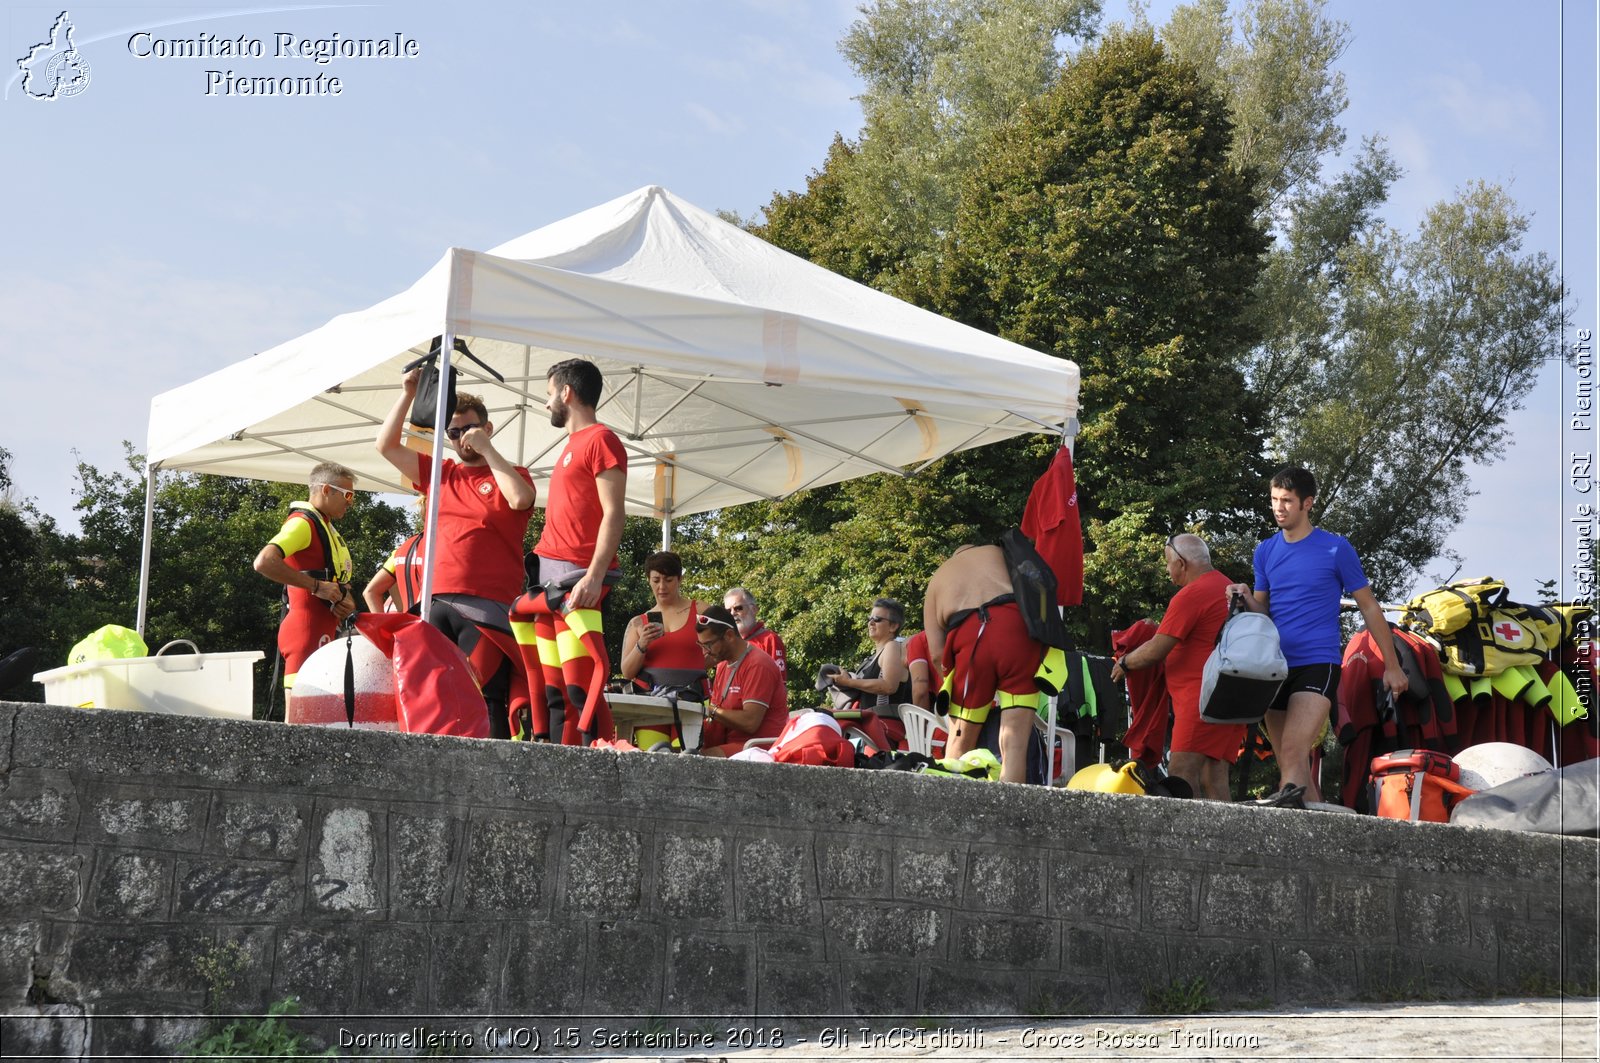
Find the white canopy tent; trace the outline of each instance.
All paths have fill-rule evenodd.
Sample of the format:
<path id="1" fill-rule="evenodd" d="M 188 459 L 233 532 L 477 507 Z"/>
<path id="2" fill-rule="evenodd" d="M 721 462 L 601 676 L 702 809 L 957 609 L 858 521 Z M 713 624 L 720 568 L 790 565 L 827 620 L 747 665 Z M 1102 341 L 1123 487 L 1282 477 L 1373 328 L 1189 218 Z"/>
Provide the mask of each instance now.
<path id="1" fill-rule="evenodd" d="M 147 454 L 149 479 L 163 469 L 303 482 L 315 462 L 332 459 L 353 469 L 363 490 L 410 491 L 372 446 L 376 430 L 398 395 L 402 367 L 439 335 L 464 338 L 475 355 L 505 375 L 504 385 L 458 357 L 459 389 L 483 395 L 501 453 L 531 470 L 542 502 L 551 466 L 566 437 L 544 417 L 545 369 L 565 357 L 585 357 L 601 367 L 607 383 L 598 416 L 619 434 L 629 452 L 626 508 L 663 520 L 759 499 L 769 499 L 875 472 L 911 471 L 946 454 L 1036 430 L 1075 433 L 1080 375 L 1074 363 L 1041 354 L 926 311 L 794 257 L 653 185 L 554 223 L 485 252 L 453 248 L 409 290 L 152 399 Z M 144 628 L 150 545 L 149 505 L 138 626 Z"/>

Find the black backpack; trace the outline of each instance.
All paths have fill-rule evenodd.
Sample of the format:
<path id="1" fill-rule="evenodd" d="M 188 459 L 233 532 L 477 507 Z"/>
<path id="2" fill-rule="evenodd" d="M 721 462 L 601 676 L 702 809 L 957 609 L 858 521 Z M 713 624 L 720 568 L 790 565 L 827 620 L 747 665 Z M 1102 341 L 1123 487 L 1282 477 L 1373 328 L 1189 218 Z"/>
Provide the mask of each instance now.
<path id="1" fill-rule="evenodd" d="M 1023 616 L 1028 634 L 1034 640 L 1045 645 L 1065 650 L 1074 648 L 1058 607 L 1056 575 L 1021 529 L 1011 528 L 1002 536 L 1000 545 L 1004 554 L 1015 598 Z"/>

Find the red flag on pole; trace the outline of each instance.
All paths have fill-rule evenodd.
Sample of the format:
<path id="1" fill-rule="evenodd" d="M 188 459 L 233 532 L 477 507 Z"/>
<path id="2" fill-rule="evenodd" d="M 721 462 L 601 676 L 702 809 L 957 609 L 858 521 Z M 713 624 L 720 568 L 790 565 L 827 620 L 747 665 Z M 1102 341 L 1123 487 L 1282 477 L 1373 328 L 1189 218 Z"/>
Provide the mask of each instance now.
<path id="1" fill-rule="evenodd" d="M 1056 453 L 1049 467 L 1030 492 L 1020 529 L 1033 541 L 1038 552 L 1051 567 L 1056 575 L 1058 603 L 1063 606 L 1082 604 L 1084 571 L 1082 534 L 1072 456 L 1064 445 Z"/>

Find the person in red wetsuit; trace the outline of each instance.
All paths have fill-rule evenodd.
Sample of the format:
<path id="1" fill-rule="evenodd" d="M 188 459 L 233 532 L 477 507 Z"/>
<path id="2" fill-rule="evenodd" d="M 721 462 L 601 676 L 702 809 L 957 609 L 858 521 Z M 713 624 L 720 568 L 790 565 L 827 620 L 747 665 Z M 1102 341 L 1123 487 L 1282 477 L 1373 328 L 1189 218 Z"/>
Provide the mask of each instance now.
<path id="1" fill-rule="evenodd" d="M 583 359 L 568 359 L 551 366 L 547 372 L 547 408 L 552 426 L 566 429 L 569 438 L 552 471 L 543 532 L 536 548 L 538 581 L 512 608 L 512 628 L 531 676 L 541 670 L 545 681 L 534 701 L 534 738 L 582 745 L 595 738 L 614 738 L 615 730 L 603 690 L 612 669 L 604 638 L 601 603 L 620 576 L 617 553 L 623 531 L 627 454 L 619 438 L 596 418 L 604 381 L 600 368 Z"/>
<path id="2" fill-rule="evenodd" d="M 948 695 L 952 729 L 946 745 L 946 758 L 958 758 L 975 747 L 992 706 L 1000 709 L 1001 781 L 1026 782 L 1027 744 L 1033 732 L 1032 721 L 1043 701 L 1035 677 L 1048 648 L 1030 637 L 1016 601 L 1004 553 L 997 545 L 960 547 L 930 578 L 924 601 L 924 626 L 930 651 L 946 671 L 942 688 Z"/>
<path id="3" fill-rule="evenodd" d="M 781 637 L 771 630 L 759 619 L 757 600 L 746 587 L 736 586 L 725 592 L 723 604 L 736 619 L 739 625 L 741 637 L 765 651 L 778 665 L 780 673 L 786 677 L 787 671 L 786 647 Z"/>
<path id="4" fill-rule="evenodd" d="M 334 637 L 338 623 L 357 609 L 349 585 L 353 572 L 351 554 L 333 524 L 345 515 L 354 499 L 355 474 L 338 463 L 326 462 L 316 465 L 309 476 L 309 500 L 292 502 L 289 515 L 275 537 L 261 549 L 254 562 L 255 571 L 285 587 L 286 610 L 278 631 L 278 648 L 285 660 L 284 686 L 286 697 L 292 689 L 300 666 L 316 649 Z"/>
<path id="5" fill-rule="evenodd" d="M 1164 663 L 1166 686 L 1172 701 L 1171 774 L 1184 779 L 1204 799 L 1229 801 L 1228 769 L 1236 758 L 1245 732 L 1245 726 L 1210 724 L 1201 719 L 1199 702 L 1203 668 L 1216 643 L 1219 632 L 1229 613 L 1225 590 L 1231 581 L 1212 566 L 1208 545 L 1197 535 L 1183 533 L 1172 536 L 1162 550 L 1169 579 L 1178 587 L 1154 636 L 1119 659 L 1112 669 L 1112 679 L 1121 681 L 1129 670 L 1140 670 Z"/>
<path id="6" fill-rule="evenodd" d="M 746 742 L 754 738 L 776 738 L 782 731 L 788 719 L 787 695 L 783 677 L 771 657 L 741 637 L 734 617 L 724 606 L 712 604 L 696 620 L 696 639 L 706 662 L 716 664 L 702 737 L 702 755 L 724 758 L 742 750 Z"/>
<path id="7" fill-rule="evenodd" d="M 458 456 L 441 463 L 436 542 L 444 544 L 434 561 L 433 586 L 434 604 L 427 619 L 455 639 L 486 683 L 501 675 L 507 694 L 490 707 L 491 736 L 510 737 L 512 720 L 529 705 L 529 680 L 523 669 L 508 618 L 508 608 L 523 586 L 523 540 L 536 498 L 530 473 L 501 455 L 493 443 L 494 426 L 481 398 L 460 392 L 445 435 Z M 375 444 L 380 454 L 421 493 L 431 484 L 432 459 L 403 444 L 402 431 L 423 371 L 420 367 L 405 375 L 402 392 L 379 431 Z"/>

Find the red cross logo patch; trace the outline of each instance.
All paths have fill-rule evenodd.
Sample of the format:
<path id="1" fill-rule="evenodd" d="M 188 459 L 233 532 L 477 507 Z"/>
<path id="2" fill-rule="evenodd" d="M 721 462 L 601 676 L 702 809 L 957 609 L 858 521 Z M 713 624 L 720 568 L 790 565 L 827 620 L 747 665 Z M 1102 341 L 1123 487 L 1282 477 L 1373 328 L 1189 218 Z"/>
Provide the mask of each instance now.
<path id="1" fill-rule="evenodd" d="M 1508 620 L 1504 620 L 1493 628 L 1494 633 L 1507 643 L 1515 643 L 1521 641 L 1524 636 L 1524 631 L 1520 626 Z"/>
<path id="2" fill-rule="evenodd" d="M 478 491 L 482 496 L 487 497 L 494 491 L 494 485 L 492 481 L 486 480 L 478 485 Z"/>

